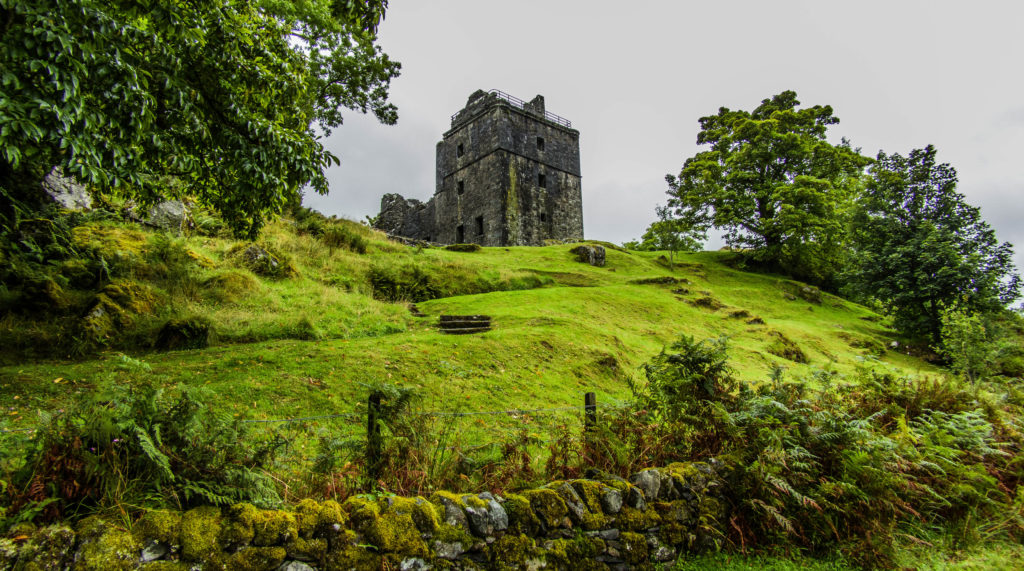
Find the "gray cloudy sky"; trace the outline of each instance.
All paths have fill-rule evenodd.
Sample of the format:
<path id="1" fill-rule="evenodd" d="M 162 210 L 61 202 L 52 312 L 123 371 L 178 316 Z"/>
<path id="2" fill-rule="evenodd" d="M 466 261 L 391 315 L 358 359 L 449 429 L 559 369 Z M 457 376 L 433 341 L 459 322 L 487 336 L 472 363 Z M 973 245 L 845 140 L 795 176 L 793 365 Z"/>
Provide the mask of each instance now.
<path id="1" fill-rule="evenodd" d="M 720 106 L 751 110 L 762 100 L 787 89 L 796 91 L 802 105 L 831 104 L 842 122 L 831 129 L 830 140 L 845 137 L 871 157 L 881 150 L 903 154 L 931 143 L 959 172 L 959 189 L 996 229 L 1000 239 L 1016 244 L 1018 267 L 1024 266 L 1024 201 L 1024 171 L 1019 166 L 1024 149 L 1024 1 L 766 1 L 587 1 L 393 0 L 379 32 L 382 49 L 403 65 L 402 75 L 392 83 L 392 101 L 399 107 L 399 124 L 387 127 L 353 112 L 326 143 L 343 163 L 329 172 L 331 194 L 308 196 L 305 203 L 321 211 L 358 220 L 377 213 L 381 196 L 389 191 L 426 201 L 434 192 L 434 146 L 474 89 L 499 89 L 526 100 L 543 93 L 548 110 L 568 118 L 580 132 L 586 238 L 618 242 L 637 238 L 654 218 L 654 206 L 665 201 L 665 173 L 677 173 L 685 159 L 697 152 L 698 117 L 715 113 Z"/>

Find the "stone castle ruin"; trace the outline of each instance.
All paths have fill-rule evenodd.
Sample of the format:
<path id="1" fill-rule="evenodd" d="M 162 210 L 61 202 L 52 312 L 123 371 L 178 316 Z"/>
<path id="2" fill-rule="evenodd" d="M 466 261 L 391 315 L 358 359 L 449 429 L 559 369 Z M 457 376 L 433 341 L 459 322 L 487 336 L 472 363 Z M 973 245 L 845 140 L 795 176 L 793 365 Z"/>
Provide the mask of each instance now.
<path id="1" fill-rule="evenodd" d="M 485 246 L 543 245 L 547 240 L 574 241 L 583 239 L 579 135 L 568 120 L 546 111 L 543 96 L 538 95 L 528 103 L 502 92 L 477 90 L 469 97 L 466 107 L 451 117 L 451 128 L 436 146 L 436 187 L 434 196 L 426 203 L 394 194 L 384 194 L 380 214 L 374 226 L 393 236 L 444 244 L 473 243 Z"/>

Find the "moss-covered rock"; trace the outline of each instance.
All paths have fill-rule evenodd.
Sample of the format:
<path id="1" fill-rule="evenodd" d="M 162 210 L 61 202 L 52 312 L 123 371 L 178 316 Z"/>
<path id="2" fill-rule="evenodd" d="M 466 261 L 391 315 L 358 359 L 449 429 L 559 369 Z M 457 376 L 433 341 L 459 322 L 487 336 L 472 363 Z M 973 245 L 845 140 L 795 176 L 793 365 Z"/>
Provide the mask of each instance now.
<path id="1" fill-rule="evenodd" d="M 622 529 L 630 531 L 644 531 L 661 524 L 661 519 L 657 512 L 653 509 L 641 510 L 624 506 L 614 520 L 617 526 Z"/>
<path id="2" fill-rule="evenodd" d="M 75 531 L 64 525 L 55 525 L 36 530 L 32 525 L 19 529 L 17 525 L 9 531 L 8 536 L 16 538 L 29 538 L 19 545 L 18 542 L 7 539 L 0 540 L 0 569 L 26 569 L 33 568 L 39 571 L 61 571 L 67 568 L 73 560 L 76 541 Z M 20 560 L 20 567 L 14 564 Z"/>
<path id="3" fill-rule="evenodd" d="M 539 560 L 541 555 L 534 540 L 529 536 L 521 534 L 506 534 L 495 541 L 489 548 L 489 560 L 494 569 L 519 569 L 529 567 L 528 562 Z"/>
<path id="4" fill-rule="evenodd" d="M 563 500 L 554 490 L 548 489 L 525 490 L 521 495 L 529 501 L 533 512 L 540 523 L 548 530 L 561 526 L 568 513 L 568 509 Z"/>
<path id="5" fill-rule="evenodd" d="M 769 334 L 773 339 L 766 349 L 767 352 L 782 358 L 799 363 L 805 364 L 809 361 L 806 353 L 794 342 L 782 333 L 778 331 L 770 331 Z"/>
<path id="6" fill-rule="evenodd" d="M 428 555 L 428 549 L 413 518 L 414 501 L 407 498 L 396 498 L 401 501 L 392 501 L 389 506 L 386 500 L 395 498 L 376 500 L 358 497 L 351 497 L 343 504 L 343 508 L 349 515 L 353 528 L 364 538 L 365 542 L 374 545 L 379 552 L 390 552 L 417 557 L 424 557 Z"/>
<path id="7" fill-rule="evenodd" d="M 208 318 L 197 316 L 169 320 L 161 327 L 154 345 L 155 349 L 168 350 L 190 350 L 206 348 L 210 345 L 214 332 L 212 323 Z"/>
<path id="8" fill-rule="evenodd" d="M 282 547 L 248 547 L 233 554 L 228 558 L 226 567 L 231 570 L 244 571 L 275 571 L 283 562 L 288 552 Z"/>
<path id="9" fill-rule="evenodd" d="M 620 536 L 619 540 L 621 544 L 620 554 L 627 563 L 636 564 L 648 561 L 649 555 L 647 540 L 644 535 L 638 533 L 628 532 L 623 532 Z"/>
<path id="10" fill-rule="evenodd" d="M 217 507 L 205 506 L 187 511 L 183 514 L 181 524 L 181 554 L 183 559 L 193 562 L 222 562 L 223 556 L 218 541 L 222 527 L 222 513 Z"/>
<path id="11" fill-rule="evenodd" d="M 228 251 L 227 257 L 257 275 L 273 279 L 284 279 L 297 276 L 298 272 L 290 258 L 285 254 L 275 251 L 267 245 L 260 245 L 253 243 L 238 243 Z"/>
<path id="12" fill-rule="evenodd" d="M 78 541 L 78 548 L 75 554 L 74 569 L 84 571 L 117 571 L 135 569 L 138 563 L 141 546 L 129 532 L 116 528 L 94 516 L 81 521 L 77 527 Z"/>
<path id="13" fill-rule="evenodd" d="M 329 500 L 319 503 L 310 499 L 304 499 L 295 507 L 295 515 L 298 526 L 299 536 L 303 538 L 311 538 L 317 533 L 323 533 L 336 526 L 339 528 L 347 525 L 347 519 L 339 504 L 335 501 Z"/>
<path id="14" fill-rule="evenodd" d="M 477 252 L 481 250 L 481 246 L 477 244 L 458 243 L 460 244 L 452 244 L 445 246 L 445 250 L 457 252 Z"/>
<path id="15" fill-rule="evenodd" d="M 180 561 L 167 561 L 161 560 L 141 564 L 140 569 L 143 571 L 190 571 L 193 567 Z"/>
<path id="16" fill-rule="evenodd" d="M 546 559 L 548 564 L 553 564 L 559 569 L 588 570 L 604 570 L 608 568 L 594 559 L 606 551 L 607 546 L 603 540 L 596 537 L 578 536 L 572 539 L 558 539 L 544 543 Z"/>
<path id="17" fill-rule="evenodd" d="M 130 326 L 139 315 L 151 314 L 155 310 L 158 299 L 152 289 L 145 285 L 129 280 L 116 280 L 103 288 L 97 293 L 81 321 L 81 328 L 85 339 L 90 342 L 101 344 L 114 337 L 120 330 Z"/>
<path id="18" fill-rule="evenodd" d="M 541 528 L 542 524 L 538 517 L 534 513 L 530 501 L 527 497 L 517 494 L 506 494 L 504 506 L 509 518 L 509 532 L 513 534 L 525 534 L 531 536 L 536 535 Z"/>
<path id="19" fill-rule="evenodd" d="M 169 547 L 179 545 L 179 540 L 181 533 L 182 514 L 176 511 L 164 510 L 153 510 L 146 513 L 133 524 L 132 531 L 133 537 L 141 544 L 154 540 L 159 542 Z"/>

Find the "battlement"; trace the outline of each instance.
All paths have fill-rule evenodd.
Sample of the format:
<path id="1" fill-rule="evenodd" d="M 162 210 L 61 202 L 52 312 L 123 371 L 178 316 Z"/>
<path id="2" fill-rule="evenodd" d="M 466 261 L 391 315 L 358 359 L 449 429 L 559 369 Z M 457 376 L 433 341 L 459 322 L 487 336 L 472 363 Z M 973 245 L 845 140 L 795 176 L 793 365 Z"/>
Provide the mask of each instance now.
<path id="1" fill-rule="evenodd" d="M 570 129 L 572 128 L 572 122 L 556 114 L 546 111 L 543 95 L 537 95 L 530 103 L 499 90 L 493 89 L 486 92 L 479 90 L 471 95 L 465 108 L 451 116 L 451 123 L 452 127 L 469 120 L 475 115 L 491 105 L 507 104 L 512 107 Z"/>

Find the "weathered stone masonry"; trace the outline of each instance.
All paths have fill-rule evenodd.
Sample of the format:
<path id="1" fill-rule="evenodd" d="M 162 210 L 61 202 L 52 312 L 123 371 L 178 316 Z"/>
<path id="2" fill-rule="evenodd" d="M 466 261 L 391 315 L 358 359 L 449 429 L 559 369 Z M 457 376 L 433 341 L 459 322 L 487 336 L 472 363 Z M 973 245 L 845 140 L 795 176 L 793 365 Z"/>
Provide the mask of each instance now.
<path id="1" fill-rule="evenodd" d="M 725 467 L 715 460 L 642 470 L 626 480 L 593 473 L 594 478 L 553 482 L 544 487 L 504 495 L 433 493 L 429 498 L 354 496 L 343 502 L 305 500 L 287 511 L 263 510 L 244 504 L 224 508 L 202 507 L 183 512 L 151 511 L 135 522 L 130 532 L 93 517 L 79 522 L 74 531 L 62 524 L 38 529 L 23 523 L 0 541 L 0 570 L 165 571 L 229 570 L 246 571 L 354 571 L 386 569 L 421 570 L 549 569 L 618 571 L 655 569 L 687 554 L 713 549 L 727 532 L 728 512 L 720 473 Z"/>
<path id="2" fill-rule="evenodd" d="M 382 198 L 381 211 L 376 227 L 392 235 L 438 243 L 476 243 L 484 246 L 541 245 L 547 240 L 571 241 L 583 239 L 582 202 L 579 145 L 579 134 L 568 121 L 546 111 L 543 97 L 539 95 L 527 103 L 498 91 L 485 92 L 479 89 L 469 97 L 466 107 L 452 117 L 452 126 L 437 145 L 435 194 L 427 203 L 388 193 Z"/>

